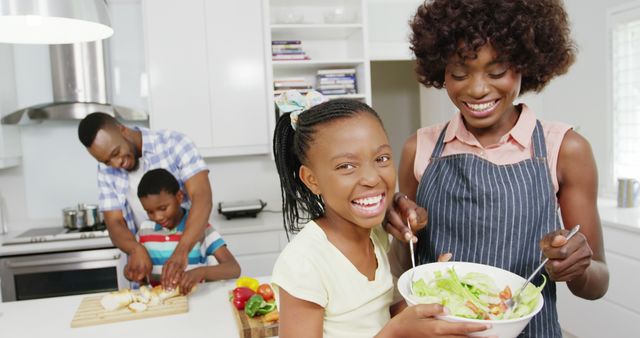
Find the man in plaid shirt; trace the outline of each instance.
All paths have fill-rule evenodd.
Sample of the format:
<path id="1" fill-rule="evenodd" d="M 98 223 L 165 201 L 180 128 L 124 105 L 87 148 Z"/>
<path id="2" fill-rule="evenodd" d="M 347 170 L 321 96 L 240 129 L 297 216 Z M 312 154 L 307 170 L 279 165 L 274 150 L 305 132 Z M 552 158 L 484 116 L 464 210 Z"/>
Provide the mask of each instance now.
<path id="1" fill-rule="evenodd" d="M 98 182 L 100 206 L 111 240 L 117 247 L 128 255 L 128 262 L 124 272 L 127 279 L 139 282 L 144 281 L 151 272 L 152 262 L 146 250 L 136 239 L 137 226 L 148 218 L 137 197 L 137 186 L 143 174 L 151 169 L 162 168 L 172 173 L 179 182 L 181 190 L 185 191 L 185 204 L 191 204 L 183 235 L 173 254 L 164 265 L 161 280 L 163 287 L 173 288 L 180 279 L 187 266 L 188 253 L 203 235 L 212 207 L 212 196 L 207 167 L 192 141 L 182 134 L 168 130 L 154 131 L 144 128 L 124 126 L 108 114 L 97 112 L 89 115 L 80 122 L 78 132 L 79 139 L 93 157 L 100 162 L 98 166 Z"/>

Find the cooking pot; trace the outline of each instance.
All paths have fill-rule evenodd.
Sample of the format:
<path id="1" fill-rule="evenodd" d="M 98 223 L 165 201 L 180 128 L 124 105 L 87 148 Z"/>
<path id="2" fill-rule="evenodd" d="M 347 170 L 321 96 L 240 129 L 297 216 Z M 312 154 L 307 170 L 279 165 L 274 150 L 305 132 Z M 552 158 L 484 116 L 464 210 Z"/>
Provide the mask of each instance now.
<path id="1" fill-rule="evenodd" d="M 77 208 L 67 208 L 63 209 L 63 224 L 65 228 L 72 229 L 82 229 L 88 227 L 92 227 L 97 225 L 101 223 L 101 220 L 98 205 L 92 204 L 86 204 L 82 203 L 78 204 Z"/>
<path id="2" fill-rule="evenodd" d="M 97 225 L 101 223 L 100 215 L 98 205 L 92 204 L 82 204 L 77 208 L 82 211 L 83 226 L 88 227 L 92 227 Z"/>

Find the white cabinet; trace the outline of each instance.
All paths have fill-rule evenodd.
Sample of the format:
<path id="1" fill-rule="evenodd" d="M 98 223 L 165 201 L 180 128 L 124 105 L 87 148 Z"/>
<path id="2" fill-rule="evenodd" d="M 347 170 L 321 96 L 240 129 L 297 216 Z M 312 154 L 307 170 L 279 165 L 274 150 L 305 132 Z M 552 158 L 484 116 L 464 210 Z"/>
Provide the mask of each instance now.
<path id="1" fill-rule="evenodd" d="M 184 133 L 193 139 L 204 157 L 255 154 L 269 153 L 268 108 L 271 102 L 267 97 L 266 66 L 265 67 L 262 0 L 227 1 L 185 0 L 144 0 L 143 5 L 143 22 L 149 83 L 150 125 L 152 129 L 173 129 Z"/>
<path id="2" fill-rule="evenodd" d="M 612 337 L 638 337 L 637 324 L 640 320 L 640 293 L 637 288 L 640 283 L 640 246 L 640 230 L 609 225 L 603 220 L 603 234 L 605 242 L 606 257 L 610 275 L 610 280 L 608 292 L 602 299 L 594 301 L 581 299 L 573 295 L 564 283 L 558 283 L 558 307 L 559 319 L 563 330 L 574 336 L 581 338 Z"/>
<path id="3" fill-rule="evenodd" d="M 424 0 L 369 0 L 368 5 L 369 21 L 368 19 L 369 37 L 369 43 L 370 59 L 378 61 L 399 60 L 410 60 L 415 58 L 410 48 L 409 40 L 411 32 L 409 24 L 416 12 L 418 7 L 423 4 Z"/>
<path id="4" fill-rule="evenodd" d="M 262 212 L 255 218 L 241 218 L 229 220 L 224 219 L 219 215 L 215 215 L 211 223 L 219 232 L 226 243 L 228 248 L 240 265 L 243 275 L 255 277 L 262 276 L 270 276 L 277 258 L 288 242 L 282 223 L 282 214 Z"/>
<path id="5" fill-rule="evenodd" d="M 329 97 L 344 97 L 358 99 L 371 105 L 370 69 L 368 52 L 366 0 L 265 0 L 265 30 L 268 35 L 265 51 L 268 68 L 269 97 L 274 97 L 273 81 L 281 79 L 303 79 L 316 89 L 316 78 L 318 70 L 355 68 L 357 89 L 356 94 L 334 95 Z M 272 41 L 300 41 L 301 47 L 308 59 L 304 60 L 272 60 Z M 271 122 L 273 127 L 275 119 L 275 107 L 271 102 Z"/>
<path id="6" fill-rule="evenodd" d="M 0 44 L 0 81 L 0 118 L 11 113 L 17 109 L 17 98 L 14 64 L 14 54 L 12 46 L 8 44 Z M 14 125 L 4 125 L 0 124 L 0 169 L 12 167 L 20 164 L 21 150 L 19 131 L 18 127 Z"/>

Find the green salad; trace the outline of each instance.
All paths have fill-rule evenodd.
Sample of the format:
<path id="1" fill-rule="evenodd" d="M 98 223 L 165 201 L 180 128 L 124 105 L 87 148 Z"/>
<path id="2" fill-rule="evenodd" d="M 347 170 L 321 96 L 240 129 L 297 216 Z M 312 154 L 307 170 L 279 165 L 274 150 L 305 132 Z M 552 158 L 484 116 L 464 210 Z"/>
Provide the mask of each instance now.
<path id="1" fill-rule="evenodd" d="M 428 281 L 421 278 L 414 282 L 412 286 L 414 295 L 418 303 L 429 304 L 438 303 L 448 308 L 451 315 L 472 319 L 495 320 L 515 319 L 530 314 L 537 306 L 539 296 L 546 283 L 546 276 L 541 286 L 537 287 L 530 283 L 519 296 L 515 308 L 510 311 L 505 303 L 506 300 L 512 297 L 511 289 L 507 286 L 502 290 L 498 288 L 491 277 L 483 273 L 472 272 L 459 277 L 454 268 L 450 268 L 445 271 L 434 271 L 434 278 Z"/>

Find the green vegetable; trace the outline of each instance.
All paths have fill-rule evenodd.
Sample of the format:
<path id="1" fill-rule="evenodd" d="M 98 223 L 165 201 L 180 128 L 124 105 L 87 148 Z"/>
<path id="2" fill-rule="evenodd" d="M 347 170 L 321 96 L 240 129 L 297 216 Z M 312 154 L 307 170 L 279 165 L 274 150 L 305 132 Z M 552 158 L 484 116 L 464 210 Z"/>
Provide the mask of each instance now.
<path id="1" fill-rule="evenodd" d="M 418 302 L 427 304 L 438 303 L 447 307 L 452 315 L 460 317 L 475 319 L 510 319 L 522 317 L 532 312 L 537 305 L 538 297 L 546 283 L 546 278 L 542 285 L 537 287 L 530 283 L 520 295 L 518 303 L 513 311 L 508 311 L 504 301 L 504 294 L 511 294 L 509 289 L 502 290 L 497 287 L 491 277 L 482 273 L 469 273 L 460 278 L 452 267 L 443 272 L 439 271 L 434 272 L 434 278 L 428 281 L 421 278 L 413 283 L 412 288 Z"/>
<path id="2" fill-rule="evenodd" d="M 259 309 L 265 302 L 262 296 L 256 294 L 251 297 L 245 304 L 244 310 L 246 314 L 250 317 L 254 317 Z"/>
<path id="3" fill-rule="evenodd" d="M 256 315 L 264 315 L 276 309 L 276 307 L 275 303 L 265 303 L 265 305 L 260 307 L 256 312 Z"/>
<path id="4" fill-rule="evenodd" d="M 259 316 L 264 315 L 276 309 L 275 303 L 267 303 L 261 295 L 256 294 L 251 297 L 246 303 L 244 307 L 245 313 L 250 317 Z"/>

